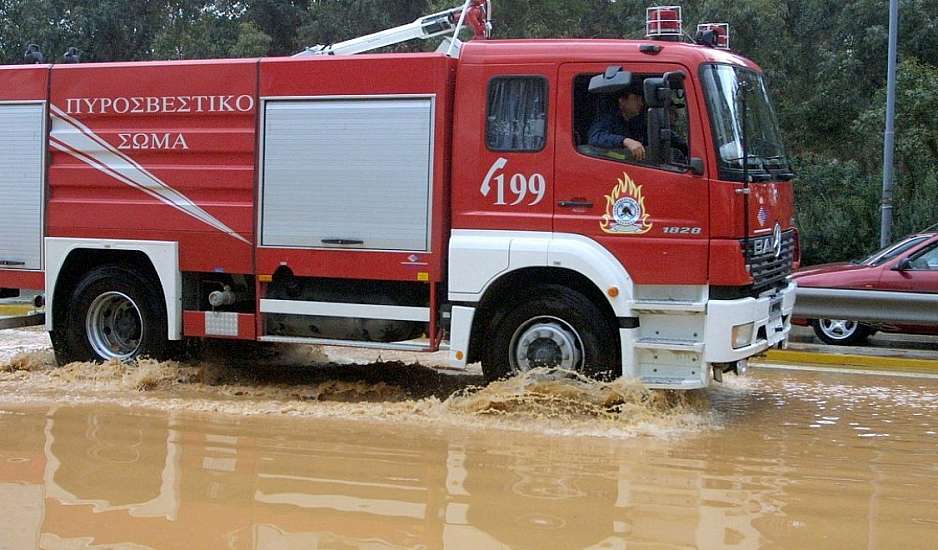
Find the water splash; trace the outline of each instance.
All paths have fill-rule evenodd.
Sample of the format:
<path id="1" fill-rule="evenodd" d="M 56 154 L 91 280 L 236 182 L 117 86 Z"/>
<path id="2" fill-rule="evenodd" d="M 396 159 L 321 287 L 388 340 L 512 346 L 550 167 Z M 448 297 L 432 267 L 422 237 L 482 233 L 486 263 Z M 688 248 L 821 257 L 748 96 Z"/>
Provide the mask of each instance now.
<path id="1" fill-rule="evenodd" d="M 539 369 L 487 385 L 480 376 L 445 372 L 414 364 L 396 362 L 361 365 L 340 364 L 320 349 L 279 353 L 268 350 L 252 355 L 229 354 L 189 363 L 143 359 L 131 364 L 114 361 L 103 363 L 74 363 L 57 368 L 50 350 L 20 354 L 0 368 L 0 388 L 7 386 L 16 391 L 0 391 L 4 399 L 63 400 L 74 402 L 106 402 L 126 406 L 245 415 L 276 415 L 404 421 L 464 428 L 484 427 L 558 435 L 585 435 L 615 437 L 638 435 L 665 436 L 704 429 L 714 422 L 704 392 L 652 391 L 633 379 L 601 383 L 570 371 Z"/>
<path id="2" fill-rule="evenodd" d="M 553 369 L 536 369 L 505 380 L 498 381 L 484 387 L 476 387 L 460 390 L 445 402 L 452 410 L 472 414 L 529 416 L 543 418 L 598 418 L 612 421 L 633 417 L 639 412 L 662 412 L 702 405 L 699 393 L 655 391 L 649 389 L 636 380 L 619 379 L 613 382 L 598 382 L 575 372 Z"/>

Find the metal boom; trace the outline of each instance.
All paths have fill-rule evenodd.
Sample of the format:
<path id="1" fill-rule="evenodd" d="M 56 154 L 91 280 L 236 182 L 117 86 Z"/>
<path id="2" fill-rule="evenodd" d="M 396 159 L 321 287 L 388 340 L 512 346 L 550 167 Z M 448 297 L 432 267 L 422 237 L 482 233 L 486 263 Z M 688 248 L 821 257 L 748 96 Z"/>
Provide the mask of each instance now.
<path id="1" fill-rule="evenodd" d="M 464 24 L 468 23 L 473 29 L 477 38 L 489 38 L 491 31 L 491 0 L 467 0 L 463 6 L 422 17 L 409 24 L 329 45 L 318 45 L 307 48 L 293 57 L 305 57 L 329 55 L 353 55 L 378 49 L 416 39 L 424 40 L 438 36 L 449 35 L 457 36 Z"/>

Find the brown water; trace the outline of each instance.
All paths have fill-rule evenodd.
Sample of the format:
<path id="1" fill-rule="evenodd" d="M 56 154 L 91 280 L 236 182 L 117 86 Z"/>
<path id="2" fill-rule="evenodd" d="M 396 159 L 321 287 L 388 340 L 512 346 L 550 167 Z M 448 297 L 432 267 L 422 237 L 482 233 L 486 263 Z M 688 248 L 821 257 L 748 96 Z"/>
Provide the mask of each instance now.
<path id="1" fill-rule="evenodd" d="M 935 548 L 938 537 L 938 381 L 820 373 L 760 370 L 750 379 L 687 395 L 653 394 L 629 384 L 603 386 L 543 377 L 516 380 L 478 392 L 462 390 L 472 379 L 446 377 L 398 365 L 377 365 L 303 374 L 261 370 L 250 375 L 165 364 L 129 371 L 118 366 L 51 370 L 39 362 L 24 362 L 0 376 L 0 481 L 0 549 L 183 548 L 689 548 Z"/>

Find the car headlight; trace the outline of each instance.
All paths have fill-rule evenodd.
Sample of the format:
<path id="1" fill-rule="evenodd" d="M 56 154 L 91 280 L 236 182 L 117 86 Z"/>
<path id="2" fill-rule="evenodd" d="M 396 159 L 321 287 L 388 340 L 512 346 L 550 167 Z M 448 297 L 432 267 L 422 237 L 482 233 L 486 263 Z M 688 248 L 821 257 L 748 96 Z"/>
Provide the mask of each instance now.
<path id="1" fill-rule="evenodd" d="M 750 322 L 745 324 L 734 326 L 732 330 L 732 339 L 733 349 L 739 349 L 750 345 L 752 341 L 754 328 L 754 323 Z"/>

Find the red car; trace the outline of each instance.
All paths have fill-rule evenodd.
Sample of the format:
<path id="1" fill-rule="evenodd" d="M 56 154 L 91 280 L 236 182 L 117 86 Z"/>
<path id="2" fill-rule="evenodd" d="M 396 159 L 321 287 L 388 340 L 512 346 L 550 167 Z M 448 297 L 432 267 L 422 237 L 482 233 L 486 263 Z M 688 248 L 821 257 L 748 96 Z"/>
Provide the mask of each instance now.
<path id="1" fill-rule="evenodd" d="M 862 260 L 845 263 L 829 264 L 804 268 L 793 275 L 800 288 L 827 288 L 866 291 L 885 291 L 919 293 L 938 293 L 938 225 L 925 232 L 911 235 L 888 247 L 877 252 Z M 874 332 L 905 333 L 938 335 L 938 326 L 895 324 L 869 319 L 862 322 L 839 319 L 802 319 L 792 320 L 796 324 L 812 326 L 818 338 L 826 343 L 836 345 L 851 345 L 865 342 Z"/>

